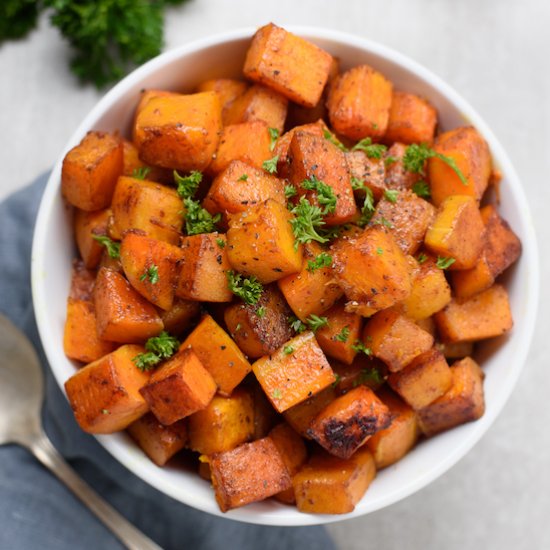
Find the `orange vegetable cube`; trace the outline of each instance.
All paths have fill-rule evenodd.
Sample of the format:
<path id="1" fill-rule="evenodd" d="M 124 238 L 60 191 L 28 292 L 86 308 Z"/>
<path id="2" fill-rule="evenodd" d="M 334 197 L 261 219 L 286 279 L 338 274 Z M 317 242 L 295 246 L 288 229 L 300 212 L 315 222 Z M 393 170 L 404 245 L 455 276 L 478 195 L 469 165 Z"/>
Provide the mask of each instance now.
<path id="1" fill-rule="evenodd" d="M 386 173 L 386 168 L 384 163 L 384 159 L 369 158 L 364 151 L 358 150 L 345 152 L 345 156 L 350 174 L 352 177 L 361 182 L 372 191 L 375 200 L 380 200 L 386 189 L 385 177 Z M 359 190 L 355 191 L 356 196 L 363 197 L 366 192 Z"/>
<path id="2" fill-rule="evenodd" d="M 84 262 L 85 267 L 92 269 L 96 268 L 99 264 L 104 247 L 96 240 L 93 237 L 107 234 L 108 222 L 112 212 L 108 209 L 90 212 L 76 209 L 74 216 L 75 239 L 81 256 Z"/>
<path id="3" fill-rule="evenodd" d="M 335 381 L 331 385 L 314 395 L 284 411 L 284 418 L 292 428 L 304 438 L 310 439 L 308 432 L 311 423 L 320 412 L 332 401 L 336 398 Z"/>
<path id="4" fill-rule="evenodd" d="M 446 359 L 461 359 L 465 357 L 473 355 L 474 346 L 474 342 L 458 342 L 456 343 L 437 343 L 436 346 L 444 355 Z"/>
<path id="5" fill-rule="evenodd" d="M 232 103 L 247 90 L 248 86 L 245 82 L 238 80 L 223 78 L 217 78 L 202 82 L 197 88 L 196 92 L 203 92 L 212 91 L 217 94 L 222 108 L 222 121 L 224 126 L 228 124 L 227 119 L 227 113 Z"/>

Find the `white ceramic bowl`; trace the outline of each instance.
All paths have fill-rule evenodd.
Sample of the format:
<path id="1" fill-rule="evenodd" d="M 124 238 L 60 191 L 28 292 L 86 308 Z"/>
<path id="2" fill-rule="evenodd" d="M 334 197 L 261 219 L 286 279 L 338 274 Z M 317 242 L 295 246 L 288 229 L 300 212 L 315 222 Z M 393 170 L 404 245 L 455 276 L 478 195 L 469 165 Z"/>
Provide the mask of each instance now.
<path id="1" fill-rule="evenodd" d="M 516 326 L 510 335 L 488 343 L 479 351 L 485 373 L 486 413 L 481 419 L 449 431 L 422 443 L 397 464 L 380 472 L 353 513 L 343 516 L 309 515 L 271 500 L 228 512 L 225 517 L 246 522 L 273 525 L 306 525 L 331 522 L 363 515 L 398 501 L 427 485 L 455 464 L 486 432 L 501 410 L 515 385 L 528 351 L 535 322 L 538 288 L 538 260 L 532 221 L 522 187 L 508 157 L 491 131 L 472 107 L 444 82 L 424 68 L 406 57 L 379 44 L 347 34 L 320 29 L 295 27 L 290 30 L 316 43 L 340 59 L 344 68 L 364 63 L 371 65 L 386 75 L 396 87 L 427 97 L 438 110 L 441 128 L 448 129 L 467 123 L 475 126 L 488 142 L 496 165 L 503 173 L 500 210 L 524 243 L 522 256 L 506 279 Z M 65 152 L 78 143 L 89 129 L 119 130 L 128 135 L 135 107 L 142 87 L 191 91 L 196 84 L 208 78 L 240 75 L 246 49 L 254 30 L 244 29 L 218 35 L 186 45 L 163 54 L 133 72 L 109 92 L 81 123 L 57 161 L 50 178 L 40 206 L 34 237 L 32 257 L 32 280 L 34 305 L 40 336 L 53 372 L 60 386 L 74 373 L 74 365 L 64 356 L 62 342 L 66 302 L 70 281 L 71 264 L 75 251 L 69 215 L 61 199 L 60 186 L 61 163 Z M 168 468 L 157 468 L 123 433 L 96 438 L 110 453 L 136 475 L 173 498 L 206 512 L 221 515 L 210 485 L 194 473 Z"/>

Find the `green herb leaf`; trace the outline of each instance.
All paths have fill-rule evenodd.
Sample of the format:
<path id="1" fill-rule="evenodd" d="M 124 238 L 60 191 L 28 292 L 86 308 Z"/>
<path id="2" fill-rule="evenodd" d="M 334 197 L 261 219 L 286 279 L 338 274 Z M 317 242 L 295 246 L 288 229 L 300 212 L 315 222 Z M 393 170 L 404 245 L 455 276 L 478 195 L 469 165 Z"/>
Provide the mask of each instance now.
<path id="1" fill-rule="evenodd" d="M 323 208 L 323 214 L 333 213 L 336 208 L 337 199 L 332 188 L 319 179 L 314 174 L 308 179 L 304 180 L 301 184 L 301 187 L 307 190 L 312 190 L 316 192 L 318 202 Z"/>
<path id="2" fill-rule="evenodd" d="M 217 245 L 221 248 L 225 248 L 226 244 L 226 241 L 224 239 L 218 238 L 216 240 Z"/>
<path id="3" fill-rule="evenodd" d="M 416 258 L 419 264 L 422 264 L 427 261 L 428 257 L 426 254 L 422 253 L 420 253 Z"/>
<path id="4" fill-rule="evenodd" d="M 371 189 L 365 186 L 365 195 L 363 205 L 361 208 L 361 215 L 357 223 L 360 227 L 364 227 L 369 223 L 373 216 L 375 211 L 374 202 L 374 197 Z"/>
<path id="5" fill-rule="evenodd" d="M 284 190 L 285 196 L 288 200 L 289 199 L 297 195 L 297 191 L 295 187 L 293 185 L 289 184 L 284 186 Z"/>
<path id="6" fill-rule="evenodd" d="M 138 355 L 132 359 L 132 360 L 139 369 L 143 371 L 147 371 L 152 369 L 164 359 L 170 358 L 178 349 L 180 344 L 179 340 L 163 330 L 159 335 L 148 339 L 145 345 L 146 352 Z"/>
<path id="7" fill-rule="evenodd" d="M 386 146 L 382 144 L 373 144 L 371 137 L 366 137 L 358 142 L 353 146 L 352 151 L 360 150 L 364 152 L 370 158 L 381 159 L 387 150 Z"/>
<path id="8" fill-rule="evenodd" d="M 450 257 L 444 257 L 438 256 L 436 263 L 436 266 L 441 269 L 444 270 L 448 268 L 456 261 L 454 258 Z"/>
<path id="9" fill-rule="evenodd" d="M 267 311 L 267 309 L 265 306 L 261 306 L 256 309 L 256 315 L 257 313 L 258 317 L 263 318 L 265 315 Z"/>
<path id="10" fill-rule="evenodd" d="M 270 151 L 273 151 L 275 147 L 280 134 L 279 130 L 275 128 L 270 127 L 268 130 L 270 137 Z"/>
<path id="11" fill-rule="evenodd" d="M 312 205 L 303 195 L 297 204 L 291 209 L 291 213 L 295 216 L 290 222 L 296 240 L 295 247 L 297 248 L 299 244 L 304 244 L 312 241 L 316 241 L 321 243 L 325 243 L 329 241 L 328 237 L 323 236 L 320 230 L 325 224 L 320 206 Z"/>
<path id="12" fill-rule="evenodd" d="M 248 175 L 247 174 L 243 174 L 236 180 L 239 181 L 247 181 L 248 177 Z"/>
<path id="13" fill-rule="evenodd" d="M 326 267 L 330 267 L 332 264 L 332 256 L 325 252 L 321 252 L 314 260 L 308 260 L 307 271 L 312 272 L 319 269 Z"/>
<path id="14" fill-rule="evenodd" d="M 341 380 L 341 376 L 337 373 L 334 373 L 335 377 L 335 379 L 331 386 L 333 389 L 337 387 Z"/>
<path id="15" fill-rule="evenodd" d="M 407 147 L 403 159 L 403 165 L 406 170 L 413 173 L 417 173 L 424 175 L 424 170 L 425 162 L 430 158 L 436 157 L 437 158 L 448 165 L 458 176 L 462 184 L 467 186 L 468 182 L 461 170 L 458 167 L 454 159 L 437 152 L 424 143 L 420 144 L 412 144 Z"/>
<path id="16" fill-rule="evenodd" d="M 290 328 L 299 334 L 305 332 L 307 329 L 307 327 L 301 320 L 294 316 L 289 316 L 288 321 Z"/>
<path id="17" fill-rule="evenodd" d="M 380 373 L 376 368 L 372 367 L 367 369 L 362 369 L 357 377 L 353 383 L 353 388 L 363 384 L 373 383 L 374 384 L 381 384 L 384 380 Z"/>
<path id="18" fill-rule="evenodd" d="M 342 151 L 346 153 L 347 149 L 344 144 L 337 139 L 329 130 L 326 129 L 323 131 L 323 135 L 326 140 L 330 142 L 341 150 Z"/>
<path id="19" fill-rule="evenodd" d="M 246 278 L 240 274 L 231 270 L 226 272 L 228 283 L 228 287 L 231 292 L 243 300 L 247 305 L 255 305 L 260 299 L 263 289 L 262 284 L 253 276 Z"/>
<path id="20" fill-rule="evenodd" d="M 384 251 L 381 247 L 377 247 L 376 251 L 377 255 L 381 255 L 385 252 Z"/>
<path id="21" fill-rule="evenodd" d="M 314 333 L 321 328 L 329 326 L 329 322 L 327 317 L 322 317 L 312 314 L 306 319 L 306 322 L 309 327 Z"/>
<path id="22" fill-rule="evenodd" d="M 389 155 L 385 158 L 384 163 L 386 167 L 388 167 L 395 163 L 399 160 L 397 157 L 390 155 Z"/>
<path id="23" fill-rule="evenodd" d="M 294 347 L 293 347 L 289 345 L 285 345 L 283 349 L 284 354 L 288 355 L 292 354 L 295 350 Z"/>
<path id="24" fill-rule="evenodd" d="M 112 240 L 108 237 L 104 235 L 92 235 L 92 238 L 98 242 L 105 247 L 110 258 L 115 259 L 120 259 L 120 243 Z"/>
<path id="25" fill-rule="evenodd" d="M 282 397 L 282 393 L 281 393 L 280 389 L 275 389 L 272 394 L 272 397 L 275 399 L 280 399 Z"/>
<path id="26" fill-rule="evenodd" d="M 394 227 L 392 223 L 384 217 L 383 216 L 373 221 L 373 225 L 381 225 L 391 229 Z"/>
<path id="27" fill-rule="evenodd" d="M 348 339 L 350 334 L 350 330 L 349 327 L 345 326 L 346 327 L 343 327 L 339 334 L 338 334 L 334 336 L 334 340 L 339 341 L 345 343 Z"/>
<path id="28" fill-rule="evenodd" d="M 419 181 L 412 185 L 412 191 L 419 197 L 428 199 L 431 197 L 431 193 L 430 188 L 426 182 L 424 181 Z"/>
<path id="29" fill-rule="evenodd" d="M 399 195 L 399 191 L 395 190 L 386 189 L 384 192 L 384 197 L 390 202 L 394 204 L 397 202 L 397 199 Z"/>
<path id="30" fill-rule="evenodd" d="M 264 170 L 271 174 L 276 174 L 277 172 L 277 165 L 279 157 L 278 155 L 274 156 L 274 157 L 263 162 L 262 166 Z"/>
<path id="31" fill-rule="evenodd" d="M 152 264 L 140 277 L 140 281 L 145 281 L 148 277 L 150 284 L 155 284 L 159 281 L 159 277 L 158 268 L 155 264 Z"/>
<path id="32" fill-rule="evenodd" d="M 193 171 L 186 176 L 182 176 L 174 169 L 173 174 L 174 180 L 177 186 L 177 193 L 182 199 L 191 198 L 194 196 L 199 186 L 202 181 L 203 177 L 202 173 L 198 171 Z"/>
<path id="33" fill-rule="evenodd" d="M 351 181 L 352 189 L 355 191 L 362 190 L 365 186 L 365 182 L 354 176 L 351 177 Z"/>
<path id="34" fill-rule="evenodd" d="M 190 198 L 184 198 L 183 202 L 186 208 L 185 217 L 185 222 L 187 235 L 193 235 L 213 232 L 217 230 L 216 224 L 221 220 L 221 214 L 217 214 L 213 216 L 196 201 Z"/>
<path id="35" fill-rule="evenodd" d="M 141 167 L 135 168 L 132 173 L 132 177 L 136 179 L 142 180 L 146 179 L 147 175 L 151 172 L 151 168 L 143 166 Z"/>
<path id="36" fill-rule="evenodd" d="M 356 341 L 351 347 L 353 350 L 359 353 L 363 353 L 368 356 L 372 355 L 372 350 L 368 347 L 360 340 L 356 340 Z"/>

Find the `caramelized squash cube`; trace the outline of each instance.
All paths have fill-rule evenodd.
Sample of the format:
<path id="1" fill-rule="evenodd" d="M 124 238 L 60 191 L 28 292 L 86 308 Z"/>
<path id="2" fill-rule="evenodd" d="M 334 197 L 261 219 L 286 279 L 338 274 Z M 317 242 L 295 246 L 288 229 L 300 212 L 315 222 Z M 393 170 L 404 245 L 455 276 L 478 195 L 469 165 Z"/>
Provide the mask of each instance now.
<path id="1" fill-rule="evenodd" d="M 93 269 L 97 267 L 100 261 L 104 248 L 93 236 L 98 236 L 107 235 L 108 223 L 112 212 L 108 209 L 90 212 L 76 209 L 74 216 L 74 222 L 75 238 L 77 246 L 86 268 Z"/>

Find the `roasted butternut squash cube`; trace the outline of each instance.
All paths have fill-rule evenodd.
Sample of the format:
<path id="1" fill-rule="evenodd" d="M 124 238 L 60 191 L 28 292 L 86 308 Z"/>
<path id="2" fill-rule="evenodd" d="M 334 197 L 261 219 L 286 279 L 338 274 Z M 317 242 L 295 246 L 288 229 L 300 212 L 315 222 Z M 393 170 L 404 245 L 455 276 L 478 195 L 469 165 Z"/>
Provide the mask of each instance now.
<path id="1" fill-rule="evenodd" d="M 217 385 L 219 394 L 230 395 L 233 390 L 251 370 L 251 365 L 233 340 L 214 320 L 210 315 L 205 315 L 201 321 L 182 344 L 180 349 L 191 348 L 196 354 L 207 371 L 211 374 Z"/>
<path id="2" fill-rule="evenodd" d="M 92 211 L 104 209 L 110 205 L 117 179 L 122 174 L 123 166 L 123 151 L 122 142 L 119 136 L 101 132 L 92 131 L 87 133 L 80 143 L 69 151 L 64 157 L 61 175 L 61 186 L 63 195 L 71 205 L 85 211 Z"/>
<path id="3" fill-rule="evenodd" d="M 290 475 L 276 446 L 270 438 L 266 437 L 250 443 L 245 443 L 231 450 L 214 454 L 208 457 L 211 470 L 212 481 L 217 501 L 221 511 L 224 512 L 254 502 L 265 499 L 287 489 L 292 486 Z"/>
<path id="4" fill-rule="evenodd" d="M 114 271 L 103 268 L 98 273 L 95 286 L 95 308 L 97 323 L 97 334 L 102 339 L 122 343 L 138 343 L 145 342 L 148 338 L 158 335 L 163 329 L 163 324 L 154 306 L 139 294 L 122 275 Z"/>
<path id="5" fill-rule="evenodd" d="M 75 238 L 77 246 L 86 268 L 93 269 L 97 267 L 100 261 L 104 247 L 93 237 L 107 235 L 108 223 L 112 212 L 108 209 L 91 212 L 75 209 L 74 222 Z"/>
<path id="6" fill-rule="evenodd" d="M 387 129 L 384 138 L 388 143 L 399 142 L 406 144 L 419 143 L 431 144 L 433 141 L 435 129 L 437 122 L 437 113 L 434 107 L 426 100 L 414 94 L 398 91 L 393 92 Z"/>
<path id="7" fill-rule="evenodd" d="M 502 335 L 512 328 L 513 323 L 507 291 L 503 286 L 496 284 L 488 289 L 466 300 L 453 299 L 444 309 L 433 315 L 441 338 L 444 343 L 473 342 Z"/>
<path id="8" fill-rule="evenodd" d="M 312 43 L 271 23 L 257 30 L 247 53 L 243 70 L 245 76 L 253 81 L 261 83 L 273 89 L 294 102 L 309 107 L 314 107 L 319 101 L 330 72 L 333 60 L 332 56 Z"/>
<path id="9" fill-rule="evenodd" d="M 456 343 L 437 343 L 436 346 L 442 352 L 446 359 L 461 359 L 465 357 L 473 355 L 474 343 L 472 342 L 458 342 Z"/>
<path id="10" fill-rule="evenodd" d="M 157 370 L 153 373 L 148 383 L 141 388 L 140 392 L 148 404 L 155 417 L 164 425 L 170 425 L 206 407 L 212 399 L 216 391 L 216 384 L 210 373 L 206 370 L 193 350 L 185 349 L 179 351 L 169 359 Z"/>
<path id="11" fill-rule="evenodd" d="M 292 479 L 298 510 L 305 513 L 342 514 L 352 512 L 365 493 L 376 474 L 375 462 L 371 453 L 367 448 L 361 448 L 350 459 L 342 459 L 323 452 L 316 453 L 304 467 Z"/>
<path id="12" fill-rule="evenodd" d="M 346 459 L 353 455 L 366 440 L 376 432 L 389 426 L 391 418 L 388 408 L 381 402 L 373 391 L 365 386 L 361 385 L 338 397 L 319 413 L 310 425 L 308 435 L 323 447 L 331 454 L 340 458 Z"/>
<path id="13" fill-rule="evenodd" d="M 292 217 L 287 208 L 275 200 L 269 199 L 264 202 L 253 207 L 246 211 L 229 216 L 229 229 L 227 233 L 227 251 L 230 264 L 238 271 L 248 276 L 252 275 L 265 284 L 272 282 L 290 274 L 300 271 L 302 264 L 302 248 L 295 246 L 295 240 L 290 221 Z"/>
<path id="14" fill-rule="evenodd" d="M 369 158 L 364 151 L 358 150 L 345 152 L 345 155 L 351 177 L 361 182 L 372 191 L 374 199 L 378 201 L 381 199 L 386 189 L 385 178 L 386 171 L 384 159 Z M 355 194 L 360 197 L 364 196 L 364 191 L 356 190 Z"/>
<path id="15" fill-rule="evenodd" d="M 189 424 L 189 448 L 202 454 L 211 454 L 229 450 L 252 439 L 254 434 L 254 404 L 250 393 L 241 388 L 236 388 L 230 397 L 225 397 L 216 395 L 205 408 L 191 415 L 188 420 Z"/>
<path id="16" fill-rule="evenodd" d="M 441 204 L 434 220 L 425 235 L 425 246 L 435 254 L 456 260 L 448 269 L 455 270 L 469 269 L 474 267 L 479 257 L 484 243 L 485 229 L 476 201 L 471 197 L 464 195 L 454 195 L 446 198 Z"/>
<path id="17" fill-rule="evenodd" d="M 135 345 L 126 345 L 79 370 L 65 382 L 65 389 L 72 409 L 78 423 L 82 430 L 88 433 L 101 434 L 111 433 L 122 430 L 147 412 L 148 406 L 138 390 L 148 382 L 151 373 L 140 371 L 134 363 L 133 358 L 145 351 L 143 347 Z"/>
<path id="18" fill-rule="evenodd" d="M 160 314 L 165 330 L 171 334 L 178 335 L 189 329 L 194 319 L 198 317 L 201 309 L 200 303 L 195 301 L 187 300 L 176 298 L 172 306 L 169 310 L 163 311 Z"/>
<path id="19" fill-rule="evenodd" d="M 391 372 L 397 372 L 401 370 L 419 355 L 431 349 L 434 341 L 432 335 L 422 329 L 413 321 L 396 311 L 390 309 L 379 312 L 369 319 L 363 331 L 363 341 L 367 341 L 374 356 L 382 360 L 388 367 Z"/>
<path id="20" fill-rule="evenodd" d="M 120 177 L 117 183 L 112 204 L 113 222 L 110 228 L 112 238 L 120 239 L 129 229 L 136 229 L 142 231 L 146 236 L 176 245 L 178 244 L 183 221 L 182 213 L 183 207 L 182 202 L 175 190 L 150 181 L 126 177 Z"/>
<path id="21" fill-rule="evenodd" d="M 247 83 L 239 80 L 223 78 L 217 78 L 202 82 L 197 88 L 196 92 L 204 92 L 211 91 L 215 92 L 218 96 L 222 110 L 222 121 L 224 126 L 228 124 L 227 119 L 227 113 L 232 103 L 241 95 L 246 91 L 248 87 Z"/>
<path id="22" fill-rule="evenodd" d="M 74 299 L 69 297 L 67 304 L 67 313 L 64 330 L 63 347 L 66 356 L 72 359 L 85 363 L 89 363 L 97 360 L 111 352 L 115 349 L 115 343 L 100 339 L 97 333 L 97 327 L 95 311 L 93 301 Z"/>
<path id="23" fill-rule="evenodd" d="M 126 428 L 129 434 L 148 457 L 158 466 L 163 466 L 178 452 L 183 449 L 187 441 L 187 424 L 185 420 L 180 421 L 168 426 L 161 424 L 152 413 L 147 413 Z"/>
<path id="24" fill-rule="evenodd" d="M 420 428 L 425 435 L 430 436 L 464 423 L 478 419 L 484 414 L 485 408 L 483 385 L 484 374 L 478 364 L 469 357 L 465 358 L 453 364 L 450 369 L 452 374 L 452 385 L 446 393 L 426 407 L 418 411 Z"/>
<path id="25" fill-rule="evenodd" d="M 403 162 L 403 158 L 408 147 L 404 143 L 394 142 L 389 148 L 384 159 L 385 169 L 385 184 L 388 189 L 412 189 L 414 185 L 424 178 L 422 174 L 413 172 L 406 170 Z"/>
<path id="26" fill-rule="evenodd" d="M 153 98 L 178 97 L 182 95 L 178 93 L 171 91 L 153 88 L 143 89 L 140 92 L 139 100 L 135 109 L 134 122 L 137 117 L 147 104 Z M 132 129 L 134 133 L 136 129 L 135 123 Z M 133 141 L 136 142 L 135 135 L 133 136 Z"/>
<path id="27" fill-rule="evenodd" d="M 257 360 L 252 366 L 253 371 L 268 398 L 276 410 L 280 413 L 324 389 L 335 381 L 333 372 L 326 358 L 316 341 L 312 332 L 305 332 L 289 340 L 284 346 L 274 353 Z"/>
<path id="28" fill-rule="evenodd" d="M 400 371 L 391 374 L 388 379 L 389 384 L 413 409 L 418 410 L 428 405 L 447 391 L 452 383 L 452 375 L 444 356 L 439 350 L 434 348 L 418 356 L 406 367 Z"/>
<path id="29" fill-rule="evenodd" d="M 387 389 L 378 394 L 383 403 L 388 407 L 392 418 L 391 423 L 388 427 L 377 432 L 367 441 L 366 445 L 372 453 L 378 470 L 389 466 L 395 463 L 405 456 L 415 445 L 419 437 L 418 418 L 418 414 L 395 394 Z"/>
<path id="30" fill-rule="evenodd" d="M 318 393 L 295 405 L 284 411 L 284 418 L 293 429 L 303 437 L 309 439 L 308 431 L 311 423 L 320 412 L 332 401 L 336 398 L 335 381 L 329 386 Z"/>
<path id="31" fill-rule="evenodd" d="M 472 197 L 475 201 L 479 202 L 488 185 L 492 169 L 491 155 L 487 143 L 477 130 L 471 126 L 457 128 L 441 134 L 436 138 L 434 145 L 435 151 L 453 160 L 466 179 L 467 185 L 463 184 L 456 172 L 446 163 L 435 157 L 428 160 L 428 175 L 431 189 L 432 201 L 436 206 L 442 203 L 447 197 L 455 195 L 467 195 Z"/>
<path id="32" fill-rule="evenodd" d="M 352 68 L 338 76 L 331 85 L 327 102 L 330 123 L 333 129 L 338 133 L 353 140 L 360 140 L 366 137 L 378 139 L 383 137 L 387 128 L 392 98 L 393 84 L 379 72 L 367 65 L 361 65 Z"/>
<path id="33" fill-rule="evenodd" d="M 220 102 L 217 93 L 211 91 L 187 95 L 173 94 L 164 97 L 156 96 L 149 99 L 137 114 L 135 123 L 134 140 L 139 150 L 140 158 L 148 164 L 185 171 L 197 170 L 202 171 L 209 165 L 217 148 L 222 124 Z"/>

